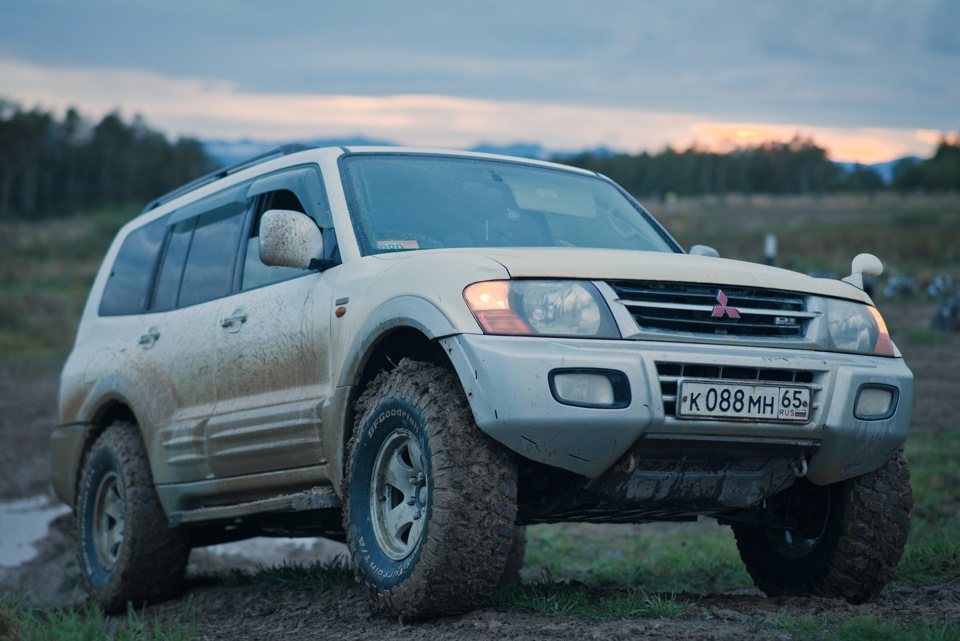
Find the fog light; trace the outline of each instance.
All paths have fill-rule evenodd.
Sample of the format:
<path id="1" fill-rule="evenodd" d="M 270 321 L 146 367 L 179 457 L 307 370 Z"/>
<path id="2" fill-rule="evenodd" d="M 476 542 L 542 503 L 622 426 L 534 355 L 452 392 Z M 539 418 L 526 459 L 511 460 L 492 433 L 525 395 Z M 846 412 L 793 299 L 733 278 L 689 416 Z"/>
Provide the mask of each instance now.
<path id="1" fill-rule="evenodd" d="M 578 369 L 576 370 L 554 370 L 550 376 L 551 393 L 558 402 L 569 405 L 598 408 L 622 408 L 628 406 L 630 401 L 629 385 L 624 374 L 618 371 Z"/>
<path id="2" fill-rule="evenodd" d="M 854 414 L 856 418 L 863 420 L 879 420 L 889 418 L 895 413 L 898 393 L 896 388 L 873 385 L 865 385 L 860 388 L 855 405 Z"/>

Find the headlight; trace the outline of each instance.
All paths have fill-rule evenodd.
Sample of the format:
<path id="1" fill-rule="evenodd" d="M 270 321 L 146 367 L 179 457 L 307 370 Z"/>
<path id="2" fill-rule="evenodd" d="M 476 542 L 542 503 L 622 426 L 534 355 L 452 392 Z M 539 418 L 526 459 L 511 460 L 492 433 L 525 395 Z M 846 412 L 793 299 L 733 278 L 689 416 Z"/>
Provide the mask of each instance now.
<path id="1" fill-rule="evenodd" d="M 483 330 L 489 334 L 565 336 L 585 336 L 599 338 L 621 338 L 611 314 L 596 288 L 588 281 L 509 280 L 480 282 L 468 286 L 464 291 L 464 299 Z"/>
<path id="2" fill-rule="evenodd" d="M 826 310 L 828 329 L 828 350 L 887 356 L 895 356 L 894 349 L 884 322 L 876 308 L 867 305 L 835 299 L 826 299 Z"/>

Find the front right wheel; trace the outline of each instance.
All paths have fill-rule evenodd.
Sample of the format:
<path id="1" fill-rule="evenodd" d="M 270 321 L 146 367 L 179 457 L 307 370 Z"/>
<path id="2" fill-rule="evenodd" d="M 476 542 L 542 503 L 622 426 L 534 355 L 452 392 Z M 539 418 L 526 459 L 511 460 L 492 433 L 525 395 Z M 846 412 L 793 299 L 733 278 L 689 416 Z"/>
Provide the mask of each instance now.
<path id="1" fill-rule="evenodd" d="M 816 486 L 803 480 L 767 501 L 767 510 L 783 527 L 733 526 L 739 552 L 748 572 L 762 591 L 771 596 L 814 594 L 844 599 L 854 604 L 864 602 L 877 596 L 889 581 L 900 558 L 908 536 L 912 496 L 907 462 L 902 452 L 896 452 L 882 467 L 861 476 L 823 487 Z"/>
<path id="2" fill-rule="evenodd" d="M 391 372 L 377 378 L 360 400 L 354 435 L 349 445 L 344 484 L 344 526 L 358 579 L 379 606 L 408 620 L 463 612 L 482 605 L 505 572 L 516 537 L 517 470 L 510 454 L 477 428 L 456 374 L 440 367 L 405 359 Z"/>

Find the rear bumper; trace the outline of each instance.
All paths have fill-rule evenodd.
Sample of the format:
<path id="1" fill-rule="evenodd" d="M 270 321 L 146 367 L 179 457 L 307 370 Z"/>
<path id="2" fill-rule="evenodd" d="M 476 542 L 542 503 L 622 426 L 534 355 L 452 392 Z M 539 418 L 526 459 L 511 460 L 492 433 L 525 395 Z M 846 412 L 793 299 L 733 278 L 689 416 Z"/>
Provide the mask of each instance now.
<path id="1" fill-rule="evenodd" d="M 882 465 L 906 438 L 912 409 L 913 375 L 901 359 L 797 350 L 653 342 L 458 335 L 441 340 L 456 368 L 480 429 L 516 452 L 532 460 L 568 470 L 595 479 L 644 438 L 655 441 L 692 439 L 717 442 L 717 447 L 774 444 L 781 454 L 795 444 L 796 453 L 808 461 L 808 478 L 816 484 L 827 484 L 862 474 Z M 673 413 L 665 371 L 679 364 L 725 370 L 788 370 L 802 373 L 812 379 L 813 407 L 809 422 L 801 424 L 679 419 Z M 622 372 L 630 388 L 628 406 L 604 408 L 575 406 L 558 401 L 550 385 L 551 372 L 574 369 Z M 861 388 L 879 385 L 896 391 L 896 404 L 888 418 L 861 421 L 853 413 Z M 809 455 L 811 442 L 816 445 L 816 453 Z"/>

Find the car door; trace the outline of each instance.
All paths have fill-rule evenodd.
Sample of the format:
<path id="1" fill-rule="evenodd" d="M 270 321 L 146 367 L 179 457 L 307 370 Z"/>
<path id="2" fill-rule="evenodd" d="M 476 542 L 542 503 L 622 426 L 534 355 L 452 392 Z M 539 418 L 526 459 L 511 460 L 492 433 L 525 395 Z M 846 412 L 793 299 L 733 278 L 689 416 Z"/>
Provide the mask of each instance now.
<path id="1" fill-rule="evenodd" d="M 221 298 L 233 292 L 237 252 L 247 217 L 247 204 L 240 189 L 234 188 L 175 212 L 169 219 L 167 236 L 152 295 L 150 323 L 141 341 L 159 375 L 172 391 L 173 400 L 159 427 L 157 436 L 166 466 L 157 470 L 157 483 L 184 482 L 206 479 L 212 474 L 206 451 L 205 434 L 208 421 L 215 415 L 217 402 L 216 371 L 216 321 Z"/>
<path id="2" fill-rule="evenodd" d="M 216 327 L 217 365 L 216 374 L 217 398 L 216 416 L 207 425 L 207 450 L 212 470 L 218 478 L 222 478 L 315 466 L 323 464 L 320 425 L 320 406 L 331 394 L 327 346 L 332 308 L 332 285 L 337 269 L 322 272 L 264 265 L 259 258 L 259 220 L 264 212 L 274 208 L 305 212 L 317 221 L 330 224 L 319 172 L 314 168 L 299 168 L 266 177 L 252 184 L 248 195 L 257 205 L 242 249 L 237 277 L 237 293 L 221 301 Z M 329 255 L 336 249 L 326 233 Z"/>

